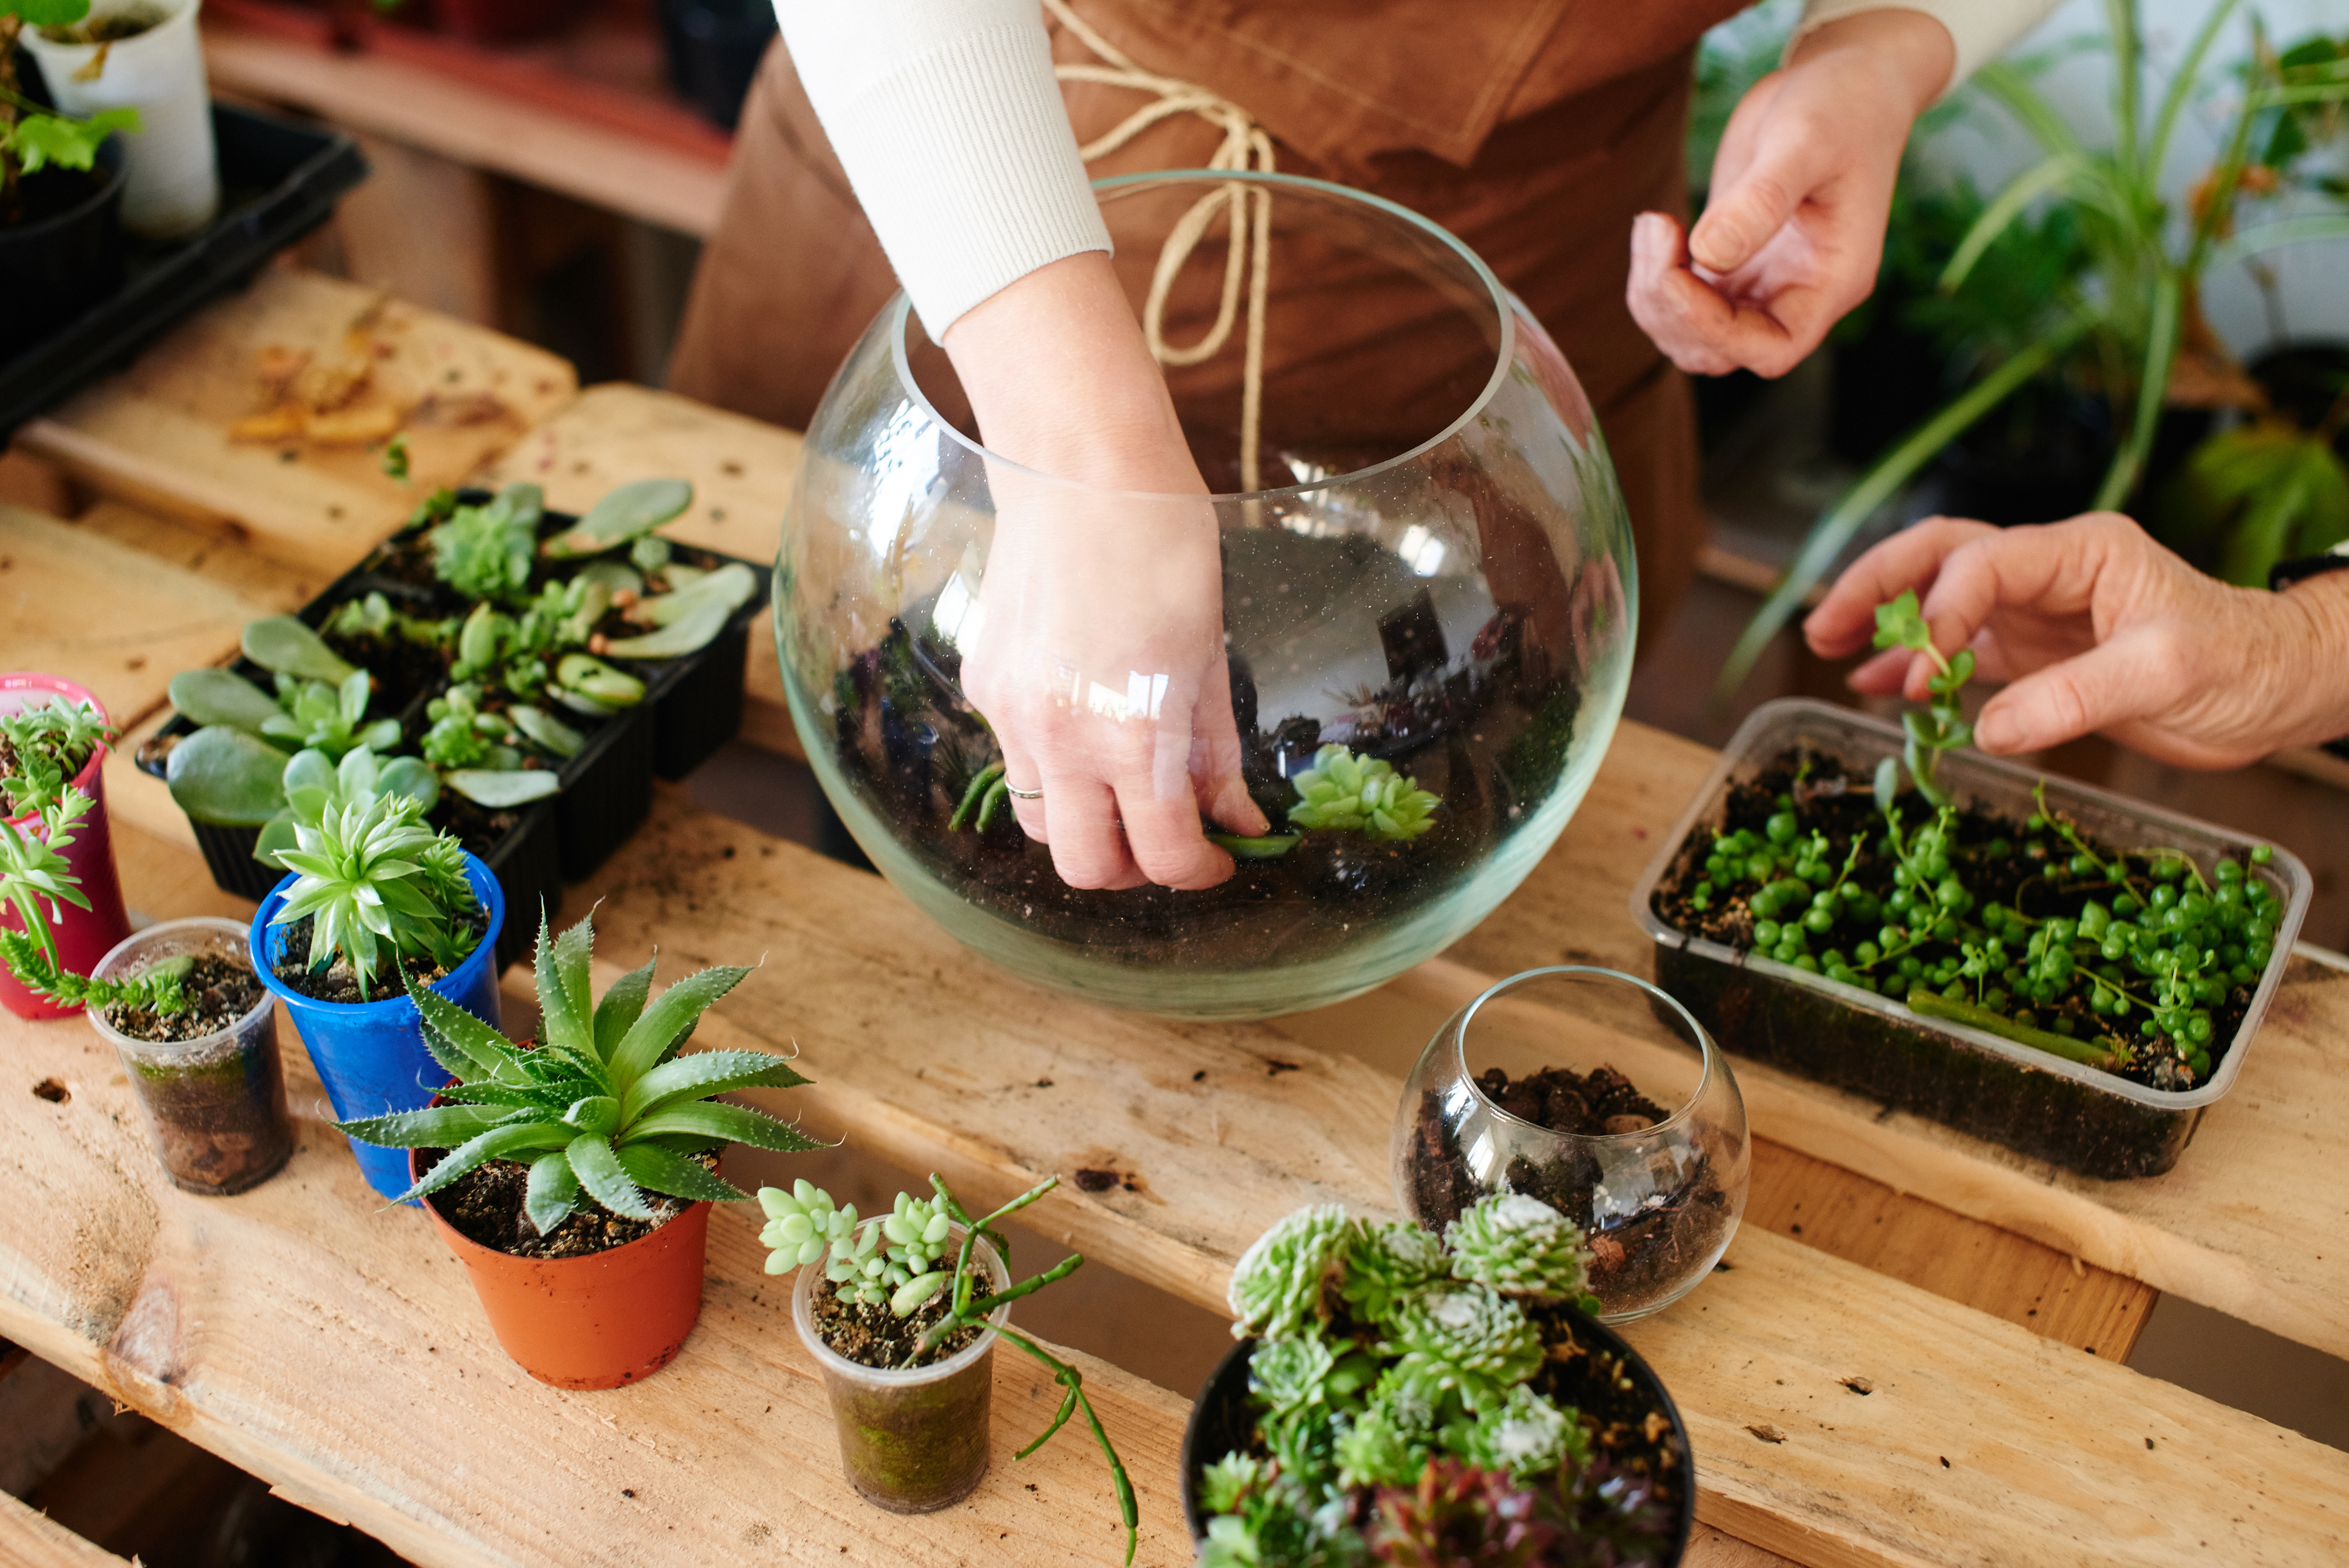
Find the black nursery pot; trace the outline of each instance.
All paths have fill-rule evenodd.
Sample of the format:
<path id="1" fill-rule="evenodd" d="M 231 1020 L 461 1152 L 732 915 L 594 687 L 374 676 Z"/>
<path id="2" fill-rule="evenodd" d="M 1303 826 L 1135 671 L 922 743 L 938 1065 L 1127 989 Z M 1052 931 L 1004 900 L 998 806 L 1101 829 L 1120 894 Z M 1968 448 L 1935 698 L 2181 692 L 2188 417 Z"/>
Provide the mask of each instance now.
<path id="1" fill-rule="evenodd" d="M 1258 1340 L 1250 1336 L 1238 1342 L 1218 1363 L 1200 1392 L 1185 1427 L 1181 1451 L 1182 1501 L 1186 1524 L 1195 1542 L 1205 1540 L 1208 1520 L 1199 1494 L 1206 1466 L 1250 1444 L 1254 1422 L 1248 1405 L 1248 1370 Z M 1620 1335 L 1582 1313 L 1568 1314 L 1576 1339 L 1587 1348 L 1620 1357 L 1640 1395 L 1651 1402 L 1668 1418 L 1682 1466 L 1675 1505 L 1676 1520 L 1672 1539 L 1658 1568 L 1676 1568 L 1684 1553 L 1696 1520 L 1693 1453 L 1684 1421 L 1662 1382 Z"/>
<path id="2" fill-rule="evenodd" d="M 52 166 L 23 179 L 19 186 L 28 211 L 25 221 L 0 226 L 0 362 L 55 332 L 121 286 L 127 248 L 118 219 L 127 174 L 119 139 L 110 138 L 99 147 L 96 166 L 89 172 Z"/>

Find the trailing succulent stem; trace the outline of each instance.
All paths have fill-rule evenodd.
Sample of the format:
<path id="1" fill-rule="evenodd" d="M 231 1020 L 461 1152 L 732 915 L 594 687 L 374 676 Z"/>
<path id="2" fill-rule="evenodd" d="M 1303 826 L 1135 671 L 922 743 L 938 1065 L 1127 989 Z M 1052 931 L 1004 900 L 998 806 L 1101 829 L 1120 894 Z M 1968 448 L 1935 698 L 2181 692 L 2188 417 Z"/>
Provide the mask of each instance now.
<path id="1" fill-rule="evenodd" d="M 1920 794 L 1938 808 L 1950 805 L 1950 796 L 1937 783 L 1938 762 L 1942 753 L 1971 743 L 1973 730 L 1962 716 L 1960 692 L 1975 670 L 1975 656 L 1970 648 L 1947 659 L 1937 650 L 1913 590 L 1904 590 L 1899 598 L 1877 607 L 1873 646 L 1880 650 L 1899 646 L 1926 654 L 1939 672 L 1927 680 L 1931 697 L 1925 711 L 1909 711 L 1902 714 L 1905 760 Z M 1880 806 L 1889 798 L 1887 778 L 1879 772 L 1878 793 Z"/>

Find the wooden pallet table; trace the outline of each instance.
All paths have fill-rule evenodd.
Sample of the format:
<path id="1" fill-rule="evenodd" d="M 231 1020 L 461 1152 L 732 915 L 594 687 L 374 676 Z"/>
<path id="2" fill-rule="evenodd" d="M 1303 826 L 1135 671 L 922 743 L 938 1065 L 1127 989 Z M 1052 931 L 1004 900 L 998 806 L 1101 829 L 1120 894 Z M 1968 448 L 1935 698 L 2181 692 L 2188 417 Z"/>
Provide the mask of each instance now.
<path id="1" fill-rule="evenodd" d="M 2337 1233 L 2339 1140 L 2315 1122 L 2349 1072 L 2349 976 L 2306 954 L 2242 1076 L 2170 1178 L 2123 1186 L 2075 1183 L 1751 1067 L 1740 1068 L 1758 1137 L 1748 1221 L 1715 1279 L 1630 1334 L 1671 1386 L 1694 1431 L 1705 1521 L 1690 1568 L 1812 1565 L 2349 1561 L 2349 1458 L 2124 1366 L 2158 1284 L 2326 1346 L 2338 1344 L 2344 1262 L 2276 1243 Z M 674 1368 L 634 1389 L 582 1396 L 533 1384 L 498 1353 L 456 1264 L 411 1213 L 386 1210 L 358 1180 L 286 1028 L 303 1149 L 286 1174 L 234 1200 L 193 1199 L 169 1188 L 146 1151 L 119 1071 L 85 1024 L 1 1022 L 0 1333 L 255 1472 L 305 1506 L 356 1523 L 421 1563 L 1109 1562 L 1116 1542 L 1098 1455 L 1065 1439 L 1016 1466 L 1008 1451 L 1047 1414 L 1047 1392 L 1021 1365 L 999 1366 L 998 1465 L 970 1505 L 912 1521 L 862 1507 L 841 1482 L 820 1387 L 781 1314 L 746 1215 L 717 1218 L 702 1325 Z M 1099 1196 L 1063 1188 L 1034 1210 L 1035 1229 L 1122 1272 L 1216 1309 L 1231 1260 L 1268 1222 L 1312 1199 L 1386 1209 L 1385 1138 L 1405 1067 L 1443 1016 L 1492 976 L 1568 959 L 1647 969 L 1623 899 L 1711 759 L 1702 749 L 1626 724 L 1575 824 L 1520 892 L 1450 953 L 1357 1002 L 1265 1025 L 1190 1025 L 1130 1017 L 1040 993 L 964 952 L 883 883 L 662 794 L 650 824 L 581 894 L 616 954 L 656 941 L 680 966 L 766 954 L 766 965 L 705 1024 L 706 1043 L 800 1051 L 815 1085 L 777 1102 L 901 1166 L 942 1171 L 978 1199 L 1004 1197 L 1049 1173 L 1112 1168 L 1129 1179 Z M 226 449 L 218 402 L 188 397 L 207 364 L 246 363 L 296 302 L 355 297 L 299 275 L 268 284 L 150 357 L 161 371 L 98 389 L 27 441 L 116 499 L 61 520 L 0 516 L 41 580 L 84 581 L 116 551 L 153 559 L 163 595 L 200 605 L 191 650 L 254 605 L 282 608 L 398 522 L 414 495 L 357 464 L 246 463 Z M 771 555 L 799 453 L 796 437 L 636 388 L 570 391 L 567 370 L 458 471 L 452 447 L 429 478 L 536 479 L 557 507 L 580 507 L 616 481 L 674 472 L 699 492 L 683 536 L 753 558 Z M 149 917 L 247 909 L 212 887 L 161 785 L 126 771 L 109 781 L 129 902 Z M 1185 1561 L 1174 1465 L 1185 1403 L 1107 1366 L 1086 1364 L 1143 1495 L 1144 1562 Z M 119 712 L 157 722 L 155 671 L 105 669 L 113 650 L 67 621 L 22 633 L 63 674 L 116 682 Z M 750 738 L 782 748 L 791 741 L 770 650 L 752 663 Z M 525 366 L 530 352 L 481 334 L 472 363 Z M 5 1516 L 0 1543 L 27 1556 L 47 1527 Z M 243 572 L 236 528 L 285 564 Z M 326 493 L 370 520 L 320 519 Z"/>

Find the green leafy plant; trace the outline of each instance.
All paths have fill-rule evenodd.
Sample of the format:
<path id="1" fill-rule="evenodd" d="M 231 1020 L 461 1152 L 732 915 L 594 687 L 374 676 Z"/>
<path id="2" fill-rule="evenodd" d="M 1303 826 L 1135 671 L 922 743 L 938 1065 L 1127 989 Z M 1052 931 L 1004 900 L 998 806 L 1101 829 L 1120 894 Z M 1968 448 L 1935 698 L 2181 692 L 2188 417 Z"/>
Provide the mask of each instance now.
<path id="1" fill-rule="evenodd" d="M 704 1013 L 751 971 L 725 965 L 699 971 L 653 995 L 654 962 L 630 972 L 595 1000 L 591 992 L 592 917 L 553 939 L 543 916 L 534 965 L 541 1014 L 538 1041 L 522 1046 L 410 977 L 407 987 L 423 1019 L 427 1048 L 455 1080 L 439 1092 L 451 1105 L 339 1124 L 354 1139 L 383 1147 L 450 1151 L 395 1203 L 436 1193 L 492 1159 L 509 1159 L 529 1167 L 523 1212 L 541 1235 L 551 1232 L 589 1199 L 616 1216 L 640 1220 L 657 1220 L 647 1192 L 694 1203 L 747 1198 L 701 1160 L 732 1142 L 786 1153 L 822 1147 L 790 1125 L 758 1110 L 712 1102 L 716 1095 L 750 1087 L 795 1087 L 808 1082 L 781 1059 L 751 1050 L 680 1054 Z"/>
<path id="2" fill-rule="evenodd" d="M 546 542 L 543 554 L 555 559 L 601 554 L 653 535 L 653 531 L 684 513 L 692 504 L 693 490 L 685 481 L 670 478 L 652 478 L 624 484 L 605 493 L 574 526 Z"/>
<path id="3" fill-rule="evenodd" d="M 470 599 L 500 603 L 525 594 L 536 554 L 536 531 L 543 511 L 543 489 L 533 483 L 517 483 L 505 488 L 488 503 L 476 506 L 456 505 L 429 535 L 436 575 Z"/>
<path id="4" fill-rule="evenodd" d="M 1398 774 L 1389 763 L 1374 758 L 1359 758 L 1342 745 L 1330 744 L 1320 747 L 1312 764 L 1292 779 L 1300 798 L 1288 812 L 1290 824 L 1308 830 L 1359 831 L 1376 840 L 1409 840 L 1432 830 L 1441 797 L 1416 786 L 1415 779 Z"/>
<path id="5" fill-rule="evenodd" d="M 2349 101 L 2349 77 L 2332 60 L 2286 67 L 2254 26 L 2255 54 L 2217 167 L 2198 191 L 2184 225 L 2177 224 L 2158 187 L 2173 134 L 2216 38 L 2240 0 L 2214 0 L 2149 116 L 2142 112 L 2147 67 L 2136 0 L 2106 0 L 2113 67 L 2111 146 L 2091 149 L 2020 68 L 2000 61 L 1982 68 L 1974 82 L 2036 140 L 2044 157 L 1994 194 L 1948 260 L 1939 283 L 1945 293 L 1960 290 L 1995 244 L 2042 203 L 2056 202 L 2075 223 L 2085 263 L 2026 315 L 2023 338 L 1968 389 L 1896 442 L 1816 522 L 1794 561 L 1741 636 L 1715 686 L 1724 700 L 1862 526 L 1942 449 L 2026 386 L 2059 371 L 2100 392 L 2112 406 L 2118 440 L 2093 504 L 2100 510 L 2121 506 L 2136 489 L 2152 444 L 2179 348 L 2216 343 L 2195 302 L 2208 273 L 2292 243 L 2349 236 L 2349 212 L 2289 216 L 2237 232 L 2237 214 L 2246 198 L 2276 192 L 2278 177 L 2245 178 L 2255 164 L 2254 134 L 2288 110 L 2297 115 Z M 2268 147 L 2288 147 L 2271 129 Z"/>
<path id="6" fill-rule="evenodd" d="M 2162 541 L 2192 556 L 2216 549 L 2216 575 L 2240 587 L 2265 587 L 2271 568 L 2282 560 L 2323 553 L 2349 536 L 2349 470 L 2337 447 L 2344 428 L 2349 428 L 2349 385 L 2313 428 L 2305 429 L 2277 413 L 2215 433 L 2198 445 L 2158 497 L 2151 520 Z"/>
<path id="7" fill-rule="evenodd" d="M 1960 692 L 1975 670 L 1975 654 L 1968 648 L 1946 659 L 1937 649 L 1913 589 L 1905 591 L 1895 600 L 1877 607 L 1873 646 L 1879 650 L 1900 647 L 1926 654 L 1939 672 L 1927 679 L 1931 699 L 1926 711 L 1907 710 L 1902 715 L 1905 759 L 1919 793 L 1939 808 L 1950 805 L 1950 797 L 1937 782 L 1938 760 L 1944 752 L 1971 743 L 1973 731 L 1963 718 Z M 1894 780 L 1880 768 L 1876 789 L 1880 805 L 1889 801 Z"/>
<path id="8" fill-rule="evenodd" d="M 322 627 L 322 632 L 351 642 L 368 638 L 382 643 L 405 642 L 425 647 L 453 649 L 461 625 L 457 618 L 412 617 L 396 607 L 379 590 L 345 602 L 329 616 Z"/>
<path id="9" fill-rule="evenodd" d="M 25 27 L 58 28 L 79 23 L 89 13 L 88 0 L 0 0 L 0 224 L 19 222 L 24 214 L 21 180 L 50 166 L 84 171 L 93 168 L 100 144 L 114 131 L 136 133 L 142 124 L 135 109 L 112 109 L 86 118 L 63 114 L 23 96 L 14 63 L 17 40 Z"/>
<path id="10" fill-rule="evenodd" d="M 373 684 L 367 672 L 347 665 L 338 685 L 278 673 L 274 698 L 227 669 L 207 668 L 175 675 L 169 689 L 173 706 L 199 728 L 171 747 L 165 773 L 175 801 L 193 821 L 229 826 L 261 826 L 286 818 L 290 774 L 300 753 L 316 753 L 326 769 L 361 752 L 388 752 L 401 737 L 397 719 L 365 720 Z M 394 787 L 406 794 L 426 794 L 404 771 Z M 274 651 L 290 655 L 304 644 L 290 639 Z M 302 653 L 296 661 L 315 666 L 313 654 Z"/>
<path id="11" fill-rule="evenodd" d="M 758 1194 L 771 1222 L 761 1238 L 772 1249 L 766 1272 L 776 1275 L 822 1260 L 840 1295 L 907 1318 L 951 1289 L 945 1312 L 923 1332 L 903 1365 L 910 1368 L 962 1328 L 984 1326 L 998 1309 L 1068 1277 L 1085 1262 L 1081 1254 L 1072 1254 L 1046 1272 L 997 1292 L 980 1293 L 972 1251 L 982 1236 L 1008 1259 L 1009 1242 L 992 1224 L 1040 1199 L 1059 1185 L 1054 1176 L 977 1220 L 967 1214 L 940 1176 L 931 1175 L 932 1198 L 898 1193 L 890 1214 L 860 1231 L 854 1205 L 835 1210 L 828 1195 L 802 1181 L 790 1194 L 766 1188 Z M 1005 1323 L 994 1330 L 1048 1370 L 1065 1395 L 1049 1427 L 1015 1456 L 1026 1459 L 1081 1411 L 1105 1458 L 1127 1539 L 1125 1560 L 1130 1564 L 1138 1541 L 1138 1508 L 1130 1477 L 1082 1387 L 1081 1372 Z M 950 1270 L 940 1266 L 957 1225 L 965 1232 Z"/>
<path id="12" fill-rule="evenodd" d="M 477 906 L 460 843 L 424 826 L 420 803 L 409 795 L 385 794 L 323 811 L 316 821 L 295 823 L 295 846 L 276 851 L 279 863 L 297 876 L 273 923 L 289 926 L 306 917 L 313 919 L 309 965 L 321 972 L 339 960 L 347 965 L 364 1000 L 373 989 L 391 990 L 400 983 L 381 973 L 386 963 L 404 976 L 401 960 L 422 957 L 452 972 L 476 945 L 479 935 L 466 919 Z"/>
<path id="13" fill-rule="evenodd" d="M 549 755 L 564 758 L 577 753 L 585 738 L 534 707 L 523 703 L 503 710 L 485 710 L 480 686 L 460 682 L 429 702 L 427 711 L 431 722 L 419 746 L 426 763 L 441 770 L 446 785 L 488 809 L 508 809 L 559 793 L 561 781 L 554 769 L 529 766 L 521 743 L 533 742 Z"/>
<path id="14" fill-rule="evenodd" d="M 321 829 L 328 817 L 354 805 L 365 807 L 382 795 L 403 795 L 415 801 L 419 813 L 429 813 L 438 803 L 440 785 L 429 766 L 417 758 L 381 759 L 363 747 L 346 753 L 336 763 L 320 751 L 303 751 L 288 760 L 281 776 L 281 791 L 286 804 L 263 826 L 255 842 L 254 858 L 265 865 L 283 868 L 279 852 L 298 846 L 297 826 L 306 825 Z"/>
<path id="15" fill-rule="evenodd" d="M 48 795 L 34 793 L 18 783 L 35 758 L 46 758 L 61 778 L 70 780 L 81 772 L 97 748 L 112 739 L 113 732 L 95 706 L 60 697 L 35 700 L 16 712 L 0 715 L 0 800 L 12 816 L 36 811 Z"/>
<path id="16" fill-rule="evenodd" d="M 184 1010 L 181 983 L 194 961 L 187 955 L 158 963 L 135 979 L 115 981 L 95 980 L 63 969 L 53 927 L 61 922 L 63 903 L 88 911 L 91 905 L 63 851 L 76 842 L 78 824 L 95 807 L 93 798 L 67 784 L 55 756 L 35 742 L 15 747 L 14 771 L 0 785 L 30 822 L 0 819 L 0 900 L 16 912 L 22 929 L 0 928 L 0 960 L 26 989 L 67 1007 L 128 1005 L 171 1014 Z"/>

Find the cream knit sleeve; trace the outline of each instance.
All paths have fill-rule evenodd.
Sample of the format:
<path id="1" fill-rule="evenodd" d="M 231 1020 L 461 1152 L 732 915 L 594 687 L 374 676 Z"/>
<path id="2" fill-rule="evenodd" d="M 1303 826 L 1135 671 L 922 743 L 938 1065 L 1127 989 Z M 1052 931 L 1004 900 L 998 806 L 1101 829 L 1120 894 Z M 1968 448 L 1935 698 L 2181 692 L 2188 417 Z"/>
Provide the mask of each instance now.
<path id="1" fill-rule="evenodd" d="M 1787 43 L 1788 55 L 1813 30 L 1831 21 L 1866 11 L 1891 8 L 1921 12 L 1943 23 L 1956 46 L 1957 62 L 1947 90 L 1952 90 L 1982 66 L 1999 55 L 2042 22 L 2054 9 L 2058 0 L 1807 0 L 1801 21 Z"/>
<path id="2" fill-rule="evenodd" d="M 1056 83 L 1039 0 L 774 0 L 783 37 L 808 96 L 892 265 L 930 335 L 939 337 L 965 311 L 1019 277 L 1067 254 L 1112 249 Z"/>

